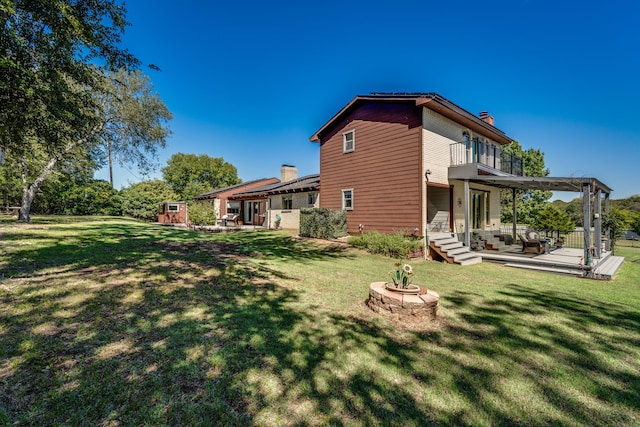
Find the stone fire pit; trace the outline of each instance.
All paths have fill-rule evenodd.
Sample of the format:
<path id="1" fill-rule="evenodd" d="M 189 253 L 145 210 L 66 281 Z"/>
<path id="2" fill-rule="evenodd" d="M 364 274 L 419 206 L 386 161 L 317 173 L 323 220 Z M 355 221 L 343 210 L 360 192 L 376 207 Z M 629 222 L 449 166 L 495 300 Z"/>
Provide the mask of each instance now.
<path id="1" fill-rule="evenodd" d="M 385 282 L 374 282 L 370 284 L 369 297 L 367 301 L 367 306 L 376 312 L 387 311 L 397 315 L 400 320 L 408 320 L 412 321 L 423 320 L 434 320 L 436 317 L 439 296 L 436 292 L 429 290 L 425 293 L 414 295 L 410 295 L 392 291 L 385 288 Z"/>

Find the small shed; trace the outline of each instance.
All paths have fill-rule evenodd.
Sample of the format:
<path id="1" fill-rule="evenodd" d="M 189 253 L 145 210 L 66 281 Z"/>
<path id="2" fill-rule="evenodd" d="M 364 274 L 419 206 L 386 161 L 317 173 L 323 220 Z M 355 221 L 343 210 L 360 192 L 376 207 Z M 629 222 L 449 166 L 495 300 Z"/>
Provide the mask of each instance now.
<path id="1" fill-rule="evenodd" d="M 188 208 L 186 202 L 163 202 L 159 204 L 158 222 L 161 224 L 187 224 L 188 218 Z"/>

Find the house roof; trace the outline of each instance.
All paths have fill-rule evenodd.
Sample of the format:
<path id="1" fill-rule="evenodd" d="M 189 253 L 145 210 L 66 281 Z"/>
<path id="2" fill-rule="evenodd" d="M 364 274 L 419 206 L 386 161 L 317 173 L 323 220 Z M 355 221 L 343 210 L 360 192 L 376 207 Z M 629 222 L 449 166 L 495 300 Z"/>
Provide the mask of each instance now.
<path id="1" fill-rule="evenodd" d="M 503 131 L 488 123 L 466 110 L 434 92 L 418 92 L 416 93 L 373 93 L 369 95 L 359 95 L 354 98 L 316 132 L 310 137 L 310 141 L 315 142 L 320 142 L 329 129 L 345 115 L 349 113 L 360 104 L 366 102 L 414 102 L 416 107 L 425 107 L 437 112 L 450 119 L 453 120 L 502 144 L 511 144 L 514 140 L 506 135 Z"/>
<path id="2" fill-rule="evenodd" d="M 262 178 L 226 187 L 217 189 L 213 191 L 194 196 L 193 200 L 210 199 L 215 198 L 218 194 L 239 188 L 270 179 L 277 179 L 275 178 Z"/>
<path id="3" fill-rule="evenodd" d="M 320 184 L 320 174 L 312 174 L 283 183 L 280 182 L 255 188 L 248 191 L 236 193 L 231 196 L 231 198 L 264 197 L 271 195 L 277 194 L 292 193 L 317 190 Z"/>

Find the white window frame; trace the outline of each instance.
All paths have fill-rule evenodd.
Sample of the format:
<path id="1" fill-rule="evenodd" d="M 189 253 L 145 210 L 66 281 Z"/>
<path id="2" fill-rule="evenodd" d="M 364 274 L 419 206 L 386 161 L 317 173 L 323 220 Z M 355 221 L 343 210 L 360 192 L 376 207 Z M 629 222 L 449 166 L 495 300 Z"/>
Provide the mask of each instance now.
<path id="1" fill-rule="evenodd" d="M 307 201 L 308 205 L 312 206 L 314 205 L 316 201 L 317 193 L 315 192 L 309 192 L 307 197 L 308 197 Z"/>
<path id="2" fill-rule="evenodd" d="M 342 209 L 345 210 L 353 210 L 354 208 L 354 192 L 353 188 L 349 188 L 351 189 L 343 189 L 341 190 L 342 200 Z M 350 205 L 352 206 L 347 206 L 347 202 L 346 204 L 347 199 L 345 196 L 345 192 L 350 192 Z"/>
<path id="3" fill-rule="evenodd" d="M 170 212 L 179 212 L 179 204 L 172 203 L 168 203 L 170 204 L 167 204 L 167 211 Z"/>
<path id="4" fill-rule="evenodd" d="M 343 153 L 347 153 L 355 151 L 355 129 L 344 132 L 343 133 Z M 351 134 L 351 141 L 348 141 L 351 143 L 351 147 L 347 149 L 347 136 Z"/>

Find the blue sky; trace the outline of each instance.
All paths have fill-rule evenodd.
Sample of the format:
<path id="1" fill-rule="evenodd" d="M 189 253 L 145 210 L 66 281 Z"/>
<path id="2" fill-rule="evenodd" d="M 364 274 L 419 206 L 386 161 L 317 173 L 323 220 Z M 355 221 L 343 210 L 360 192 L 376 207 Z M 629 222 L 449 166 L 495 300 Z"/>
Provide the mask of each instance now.
<path id="1" fill-rule="evenodd" d="M 527 148 L 541 148 L 552 176 L 595 176 L 614 189 L 614 200 L 640 193 L 640 3 L 630 0 L 599 2 L 514 0 L 452 1 L 401 0 L 337 1 L 153 1 L 132 0 L 126 3 L 130 23 L 122 43 L 145 63 L 157 64 L 163 71 L 145 70 L 174 116 L 170 126 L 173 132 L 160 156 L 161 167 L 176 151 L 222 158 L 236 166 L 243 181 L 278 175 L 282 163 L 297 165 L 300 176 L 319 172 L 319 147 L 308 138 L 356 95 L 374 92 L 436 92 L 474 114 L 486 110 L 495 117 L 495 125 Z M 116 169 L 114 179 L 118 188 L 142 179 L 135 170 Z M 555 198 L 569 200 L 579 195 L 558 193 Z M 108 175 L 103 169 L 95 177 L 106 179 Z"/>

